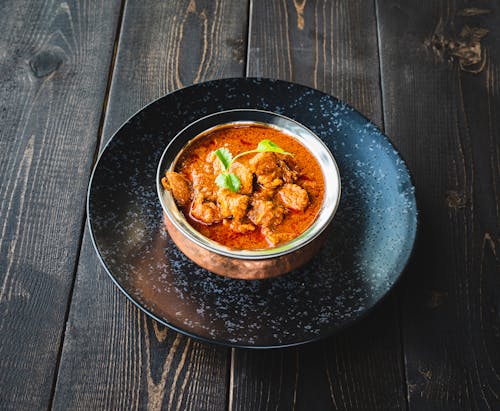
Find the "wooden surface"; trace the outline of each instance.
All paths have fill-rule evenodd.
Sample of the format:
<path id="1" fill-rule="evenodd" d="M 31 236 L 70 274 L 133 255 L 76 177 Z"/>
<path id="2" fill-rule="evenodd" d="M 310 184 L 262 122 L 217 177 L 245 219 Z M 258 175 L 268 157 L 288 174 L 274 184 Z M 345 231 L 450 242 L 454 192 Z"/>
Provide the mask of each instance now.
<path id="1" fill-rule="evenodd" d="M 343 1 L 339 0 L 223 1 L 204 0 L 75 2 L 5 1 L 0 7 L 0 157 L 0 224 L 0 409 L 99 409 L 328 410 L 500 410 L 500 291 L 498 225 L 499 221 L 500 5 L 494 1 Z M 170 91 L 204 80 L 247 75 L 279 78 L 309 85 L 334 95 L 351 104 L 385 130 L 407 161 L 415 182 L 420 215 L 419 235 L 414 256 L 395 292 L 362 321 L 334 337 L 302 347 L 269 351 L 249 351 L 206 345 L 168 330 L 145 316 L 118 291 L 100 266 L 85 225 L 85 192 L 95 154 L 127 118 L 150 101 Z"/>
<path id="2" fill-rule="evenodd" d="M 105 1 L 98 7 L 75 1 L 4 1 L 0 7 L 0 123 L 0 170 L 2 177 L 0 194 L 0 409 L 46 409 L 50 404 L 68 308 L 81 242 L 87 184 L 95 151 L 120 5 L 118 1 Z"/>
<path id="3" fill-rule="evenodd" d="M 500 6 L 496 1 L 482 2 L 480 10 L 471 8 L 470 2 L 458 1 L 451 5 L 446 1 L 427 2 L 416 8 L 412 1 L 379 1 L 378 8 L 380 34 L 384 111 L 386 130 L 405 157 L 414 176 L 421 213 L 420 235 L 413 264 L 400 291 L 402 298 L 402 318 L 409 405 L 411 410 L 460 409 L 500 409 L 500 333 L 500 279 L 496 251 L 498 247 L 499 164 L 500 76 L 500 50 L 499 46 Z M 454 41 L 461 41 L 466 51 L 480 46 L 483 60 L 469 66 L 463 64 L 470 53 L 457 53 Z M 474 40 L 461 36 L 465 27 L 477 33 L 480 28 L 491 31 L 484 38 Z"/>

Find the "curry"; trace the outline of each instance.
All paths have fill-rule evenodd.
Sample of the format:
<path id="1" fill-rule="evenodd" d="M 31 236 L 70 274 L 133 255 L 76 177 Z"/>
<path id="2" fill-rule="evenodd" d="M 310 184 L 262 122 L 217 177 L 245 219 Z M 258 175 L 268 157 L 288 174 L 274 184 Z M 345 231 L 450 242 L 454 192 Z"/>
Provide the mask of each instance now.
<path id="1" fill-rule="evenodd" d="M 324 192 L 324 180 L 320 165 L 309 150 L 294 138 L 272 127 L 252 125 L 248 126 L 231 126 L 218 129 L 194 141 L 180 155 L 173 171 L 167 171 L 162 181 L 163 187 L 171 191 L 177 205 L 189 223 L 204 236 L 232 249 L 249 250 L 272 248 L 296 238 L 314 222 L 321 208 Z"/>

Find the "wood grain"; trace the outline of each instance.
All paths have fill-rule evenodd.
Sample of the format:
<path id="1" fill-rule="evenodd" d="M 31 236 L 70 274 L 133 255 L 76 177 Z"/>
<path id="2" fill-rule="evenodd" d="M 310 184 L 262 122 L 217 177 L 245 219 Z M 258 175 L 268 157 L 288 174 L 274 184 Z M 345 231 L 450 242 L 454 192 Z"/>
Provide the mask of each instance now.
<path id="1" fill-rule="evenodd" d="M 227 399 L 229 349 L 199 343 L 164 328 L 147 318 L 120 293 L 101 268 L 86 231 L 70 312 L 54 403 L 54 409 L 140 409 L 219 410 L 225 408 Z M 131 115 L 150 101 L 170 91 L 203 80 L 220 77 L 242 76 L 244 68 L 244 40 L 246 36 L 246 22 L 247 4 L 224 1 L 171 1 L 167 2 L 128 0 L 126 4 L 104 127 L 103 143 L 107 141 L 114 131 Z"/>
<path id="2" fill-rule="evenodd" d="M 403 312 L 405 358 L 408 378 L 408 401 L 411 410 L 491 410 L 500 408 L 500 341 L 499 324 L 500 279 L 498 270 L 499 176 L 500 51 L 499 46 L 500 8 L 498 2 L 426 1 L 416 4 L 410 1 L 377 1 L 380 29 L 384 111 L 387 131 L 404 154 L 414 175 L 420 212 L 420 235 L 413 265 L 404 285 Z"/>
<path id="3" fill-rule="evenodd" d="M 268 352 L 257 352 L 234 350 L 231 376 L 230 409 L 240 410 L 291 409 L 310 410 L 343 409 L 388 410 L 405 408 L 404 367 L 402 360 L 399 322 L 394 298 L 389 298 L 365 320 L 335 337 L 299 348 Z M 377 30 L 374 5 L 363 1 L 340 2 L 296 1 L 253 2 L 247 74 L 251 76 L 264 76 L 290 80 L 317 88 L 336 96 L 357 108 L 377 124 L 383 125 L 378 63 Z"/>
<path id="4" fill-rule="evenodd" d="M 204 0 L 175 0 L 166 5 L 155 2 L 145 3 L 127 0 L 116 69 L 114 74 L 103 136 L 105 141 L 133 114 L 147 103 L 167 93 L 195 83 L 212 79 L 242 76 L 244 72 L 248 6 L 246 2 L 235 4 L 229 0 L 208 1 Z"/>
<path id="5" fill-rule="evenodd" d="M 358 1 L 345 3 L 340 1 L 281 0 L 264 4 L 260 2 L 253 2 L 247 71 L 247 75 L 252 76 L 256 75 L 287 80 L 310 86 L 332 94 L 357 108 L 377 125 L 382 126 L 382 114 L 379 76 L 375 13 L 373 5 Z"/>
<path id="6" fill-rule="evenodd" d="M 0 170 L 2 177 L 0 191 L 0 409 L 45 409 L 49 406 L 59 352 L 81 239 L 86 188 L 94 154 L 120 5 L 119 1 L 106 1 L 97 5 L 78 1 L 23 1 L 2 1 L 0 16 L 2 31 L 0 38 Z"/>
<path id="7" fill-rule="evenodd" d="M 302 347 L 268 351 L 233 350 L 229 409 L 240 410 L 319 410 L 334 409 L 357 410 L 378 410 L 405 409 L 405 400 L 403 390 L 404 379 L 402 366 L 392 363 L 400 360 L 391 352 L 391 348 L 399 350 L 395 342 L 396 338 L 390 328 L 390 322 L 394 321 L 395 304 L 387 302 L 376 310 L 365 320 L 336 336 L 323 341 L 306 345 Z"/>

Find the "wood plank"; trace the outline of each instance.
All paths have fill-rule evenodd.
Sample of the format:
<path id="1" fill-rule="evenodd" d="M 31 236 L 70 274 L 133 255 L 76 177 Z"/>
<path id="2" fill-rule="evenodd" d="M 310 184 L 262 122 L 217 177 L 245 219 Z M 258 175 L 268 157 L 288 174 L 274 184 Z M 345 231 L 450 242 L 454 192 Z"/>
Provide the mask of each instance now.
<path id="1" fill-rule="evenodd" d="M 61 1 L 20 1 L 2 1 L 0 17 L 0 85 L 0 170 L 2 177 L 0 194 L 0 409 L 45 409 L 49 407 L 63 331 L 81 241 L 85 194 L 93 160 L 120 7 L 120 1 L 108 1 L 97 4 L 69 0 Z"/>
<path id="2" fill-rule="evenodd" d="M 202 344 L 169 330 L 148 319 L 120 293 L 101 268 L 86 231 L 64 345 L 54 403 L 54 409 L 190 409 L 219 410 L 225 408 L 227 397 L 229 349 Z M 105 122 L 103 139 L 104 143 L 122 122 L 147 103 L 169 91 L 200 81 L 219 77 L 242 76 L 244 68 L 244 60 L 241 52 L 246 36 L 247 4 L 227 1 L 171 1 L 167 2 L 128 0 L 126 4 L 117 57 Z"/>
<path id="3" fill-rule="evenodd" d="M 230 409 L 240 410 L 259 409 L 302 409 L 306 410 L 343 409 L 405 409 L 404 377 L 398 318 L 394 298 L 389 298 L 361 323 L 328 340 L 293 349 L 269 352 L 233 351 Z M 307 1 L 285 1 L 281 2 L 253 2 L 249 46 L 249 64 L 247 74 L 251 76 L 266 76 L 293 81 L 314 87 L 336 96 L 357 108 L 377 124 L 382 125 L 382 111 L 378 68 L 377 33 L 374 5 L 363 1 L 337 2 Z"/>
<path id="4" fill-rule="evenodd" d="M 499 320 L 500 282 L 498 272 L 499 173 L 500 53 L 498 46 L 500 19 L 500 6 L 498 2 L 438 1 L 411 2 L 412 1 L 377 1 L 380 21 L 380 36 L 386 129 L 404 154 L 414 175 L 421 214 L 420 235 L 412 271 L 404 285 L 403 311 L 405 359 L 407 368 L 409 405 L 412 410 L 500 409 L 500 347 Z"/>

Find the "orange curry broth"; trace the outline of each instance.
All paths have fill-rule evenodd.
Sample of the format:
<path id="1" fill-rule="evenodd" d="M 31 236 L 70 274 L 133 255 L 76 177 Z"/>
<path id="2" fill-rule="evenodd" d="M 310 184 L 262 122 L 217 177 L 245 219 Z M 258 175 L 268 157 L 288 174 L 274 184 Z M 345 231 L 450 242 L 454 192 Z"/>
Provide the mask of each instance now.
<path id="1" fill-rule="evenodd" d="M 192 169 L 202 169 L 208 154 L 218 148 L 225 147 L 232 153 L 233 157 L 242 152 L 255 149 L 260 141 L 264 139 L 269 139 L 287 152 L 294 154 L 293 158 L 294 168 L 299 174 L 299 180 L 295 183 L 306 189 L 309 195 L 310 203 L 304 211 L 289 211 L 282 222 L 273 231 L 277 233 L 293 233 L 295 238 L 306 230 L 316 219 L 322 204 L 324 193 L 324 182 L 320 165 L 311 152 L 295 139 L 284 133 L 269 127 L 261 126 L 232 126 L 216 130 L 192 143 L 180 157 L 174 170 L 184 175 L 192 184 L 191 173 Z M 207 225 L 196 220 L 190 216 L 190 205 L 180 209 L 188 222 L 198 231 L 207 237 L 229 248 L 245 250 L 267 249 L 272 248 L 259 228 L 252 232 L 243 234 L 234 232 L 221 223 Z M 256 154 L 250 154 L 238 158 L 237 161 L 247 166 L 249 160 Z M 278 154 L 279 158 L 286 159 L 285 155 Z"/>

